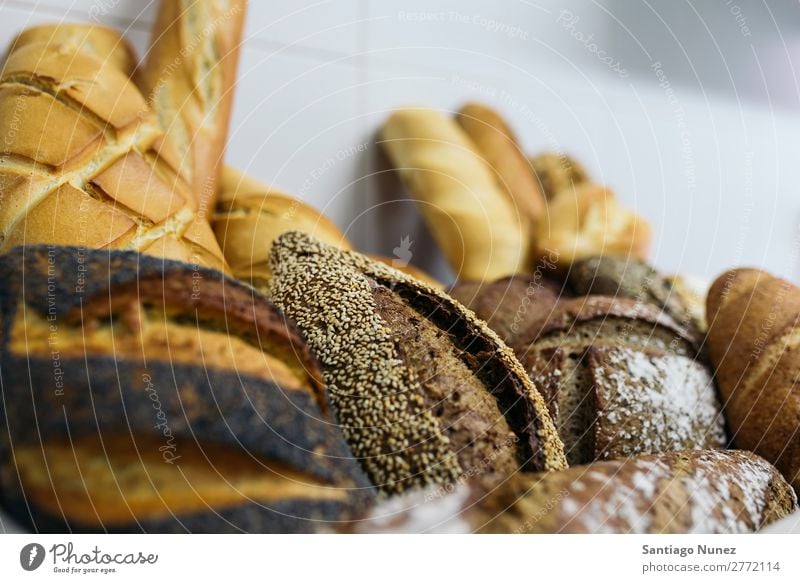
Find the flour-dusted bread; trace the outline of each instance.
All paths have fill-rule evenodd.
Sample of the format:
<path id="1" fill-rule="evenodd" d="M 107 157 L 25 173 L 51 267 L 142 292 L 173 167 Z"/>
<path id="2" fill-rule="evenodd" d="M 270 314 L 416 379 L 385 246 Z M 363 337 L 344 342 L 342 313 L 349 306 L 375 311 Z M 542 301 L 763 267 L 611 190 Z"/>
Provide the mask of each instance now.
<path id="1" fill-rule="evenodd" d="M 529 335 L 518 335 L 515 350 L 534 381 L 544 394 L 556 423 L 570 464 L 586 463 L 596 459 L 610 459 L 640 454 L 723 447 L 727 442 L 719 400 L 710 369 L 699 356 L 692 335 L 652 304 L 621 298 L 586 296 L 559 303 L 544 323 L 535 323 Z"/>
<path id="2" fill-rule="evenodd" d="M 514 356 L 501 340 L 469 311 L 443 293 L 396 270 L 356 253 L 337 249 L 300 232 L 288 232 L 277 239 L 272 248 L 270 298 L 294 320 L 322 365 L 332 403 L 352 449 L 375 485 L 389 494 L 432 484 L 447 484 L 480 476 L 491 481 L 517 472 L 561 469 L 566 466 L 561 445 L 542 398 Z"/>
<path id="3" fill-rule="evenodd" d="M 44 243 L 136 250 L 147 254 L 223 269 L 223 257 L 205 217 L 198 213 L 190 187 L 179 178 L 174 167 L 154 151 L 162 135 L 141 94 L 113 59 L 100 58 L 71 42 L 61 44 L 43 41 L 18 42 L 9 54 L 0 74 L 0 132 L 4 137 L 0 149 L 0 254 L 18 245 Z"/>
<path id="4" fill-rule="evenodd" d="M 214 271 L 128 252 L 88 250 L 74 247 L 22 246 L 0 260 L 0 319 L 3 325 L 0 370 L 4 398 L 0 407 L 0 490 L 5 510 L 35 531 L 260 532 L 305 532 L 331 529 L 331 523 L 348 519 L 372 497 L 369 485 L 345 443 L 328 404 L 318 365 L 296 330 L 271 303 L 248 287 Z"/>
<path id="5" fill-rule="evenodd" d="M 485 490 L 476 485 L 458 487 L 452 493 L 430 490 L 392 499 L 373 508 L 366 519 L 358 523 L 356 529 L 361 532 L 516 533 L 577 533 L 582 534 L 621 533 L 666 534 L 670 533 L 725 534 L 754 532 L 798 509 L 796 496 L 784 479 L 769 463 L 751 452 L 715 450 L 683 452 L 601 462 L 543 474 L 515 476 L 496 488 Z"/>
<path id="6" fill-rule="evenodd" d="M 227 137 L 247 5 L 247 0 L 160 0 L 152 34 L 152 39 L 145 63 L 138 72 L 137 79 L 151 106 L 157 113 L 156 122 L 166 136 L 157 143 L 159 153 L 173 165 L 189 185 L 199 208 L 209 220 L 214 208 Z"/>
<path id="7" fill-rule="evenodd" d="M 722 274 L 712 285 L 708 295 L 707 308 L 709 326 L 708 347 L 725 402 L 725 412 L 737 447 L 751 449 L 776 465 L 796 490 L 800 491 L 800 361 L 797 354 L 800 343 L 800 288 L 788 281 L 756 269 L 735 269 Z"/>

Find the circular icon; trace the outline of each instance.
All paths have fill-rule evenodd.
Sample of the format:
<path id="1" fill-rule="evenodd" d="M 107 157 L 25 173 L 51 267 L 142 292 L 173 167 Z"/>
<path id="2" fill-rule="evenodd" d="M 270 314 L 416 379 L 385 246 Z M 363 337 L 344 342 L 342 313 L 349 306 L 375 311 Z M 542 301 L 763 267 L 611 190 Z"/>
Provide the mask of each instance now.
<path id="1" fill-rule="evenodd" d="M 23 547 L 20 553 L 20 563 L 23 569 L 27 571 L 33 571 L 40 567 L 45 558 L 45 550 L 43 546 L 37 543 L 29 543 Z"/>

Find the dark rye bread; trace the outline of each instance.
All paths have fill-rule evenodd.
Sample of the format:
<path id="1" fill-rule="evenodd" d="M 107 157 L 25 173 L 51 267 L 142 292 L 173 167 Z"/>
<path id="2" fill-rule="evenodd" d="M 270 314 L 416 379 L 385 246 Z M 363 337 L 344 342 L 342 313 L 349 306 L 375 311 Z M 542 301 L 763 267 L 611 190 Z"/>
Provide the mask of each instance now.
<path id="1" fill-rule="evenodd" d="M 569 270 L 568 281 L 576 295 L 600 295 L 621 297 L 650 303 L 662 309 L 672 318 L 692 334 L 696 340 L 702 339 L 705 328 L 705 319 L 703 313 L 697 313 L 686 300 L 683 293 L 676 288 L 674 283 L 660 274 L 652 267 L 645 262 L 634 258 L 624 258 L 609 256 L 597 256 L 574 262 Z"/>
<path id="2" fill-rule="evenodd" d="M 469 311 L 443 293 L 407 275 L 357 253 L 336 249 L 300 232 L 286 232 L 272 246 L 270 298 L 294 320 L 321 363 L 331 399 L 348 442 L 374 484 L 388 494 L 433 484 L 445 484 L 479 475 L 490 480 L 521 470 L 539 471 L 565 468 L 562 447 L 541 397 L 514 356 L 501 340 Z"/>
<path id="3" fill-rule="evenodd" d="M 570 465 L 639 454 L 725 447 L 726 438 L 720 404 L 710 371 L 698 357 L 694 337 L 658 308 L 648 303 L 604 296 L 589 296 L 560 302 L 546 323 L 519 337 L 516 351 L 535 383 L 543 393 L 564 444 Z"/>
<path id="4" fill-rule="evenodd" d="M 518 474 L 496 488 L 486 491 L 474 485 L 461 485 L 449 493 L 424 491 L 389 500 L 371 509 L 367 518 L 355 524 L 357 532 L 405 533 L 410 532 L 457 533 L 570 533 L 583 534 L 606 533 L 668 534 L 672 533 L 729 534 L 754 532 L 798 509 L 796 496 L 783 477 L 767 462 L 751 452 L 730 450 L 708 450 L 644 456 L 622 460 L 599 462 L 562 471 L 536 475 Z"/>
<path id="5" fill-rule="evenodd" d="M 33 530 L 52 532 L 310 532 L 329 528 L 329 522 L 345 521 L 374 494 L 331 417 L 319 367 L 296 330 L 264 296 L 216 271 L 127 252 L 51 246 L 18 247 L 0 260 L 1 376 L 0 490 L 6 511 Z"/>
<path id="6" fill-rule="evenodd" d="M 529 331 L 534 322 L 544 323 L 561 297 L 573 297 L 569 290 L 564 290 L 561 284 L 539 272 L 532 274 L 520 274 L 490 282 L 458 281 L 450 291 L 451 296 L 469 308 L 508 344 L 513 346 L 516 336 L 523 330 Z"/>

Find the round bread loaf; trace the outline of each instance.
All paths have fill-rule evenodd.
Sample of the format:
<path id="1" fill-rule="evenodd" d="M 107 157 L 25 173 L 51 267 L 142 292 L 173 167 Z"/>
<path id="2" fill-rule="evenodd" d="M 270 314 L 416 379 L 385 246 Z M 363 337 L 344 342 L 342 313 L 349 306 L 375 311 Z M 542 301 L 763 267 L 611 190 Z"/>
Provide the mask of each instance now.
<path id="1" fill-rule="evenodd" d="M 397 493 L 413 487 L 453 482 L 462 477 L 500 478 L 522 469 L 537 471 L 565 468 L 563 450 L 543 400 L 512 353 L 490 329 L 452 298 L 424 283 L 357 253 L 339 250 L 300 232 L 289 232 L 277 239 L 272 248 L 270 298 L 294 320 L 322 365 L 330 397 L 351 447 L 374 484 L 387 493 Z"/>
<path id="2" fill-rule="evenodd" d="M 412 493 L 380 504 L 371 510 L 368 517 L 356 525 L 357 532 L 516 533 L 686 533 L 705 534 L 754 532 L 797 509 L 797 500 L 792 489 L 774 467 L 751 452 L 714 450 L 681 452 L 602 462 L 539 475 L 518 474 L 497 488 L 487 491 L 476 485 L 461 485 L 448 492 L 433 490 Z"/>
<path id="3" fill-rule="evenodd" d="M 4 398 L 0 407 L 0 489 L 3 506 L 15 519 L 36 531 L 259 532 L 310 532 L 350 518 L 354 510 L 370 500 L 373 491 L 348 448 L 329 410 L 318 365 L 294 327 L 261 294 L 215 271 L 125 252 L 49 246 L 18 247 L 0 260 L 0 313 L 3 341 L 0 365 Z"/>
<path id="4" fill-rule="evenodd" d="M 628 299 L 603 296 L 587 296 L 560 302 L 544 323 L 535 323 L 527 333 L 520 334 L 515 349 L 532 378 L 543 393 L 565 446 L 567 458 L 571 465 L 640 454 L 723 447 L 727 444 L 720 403 L 710 370 L 698 356 L 692 335 L 654 305 Z"/>

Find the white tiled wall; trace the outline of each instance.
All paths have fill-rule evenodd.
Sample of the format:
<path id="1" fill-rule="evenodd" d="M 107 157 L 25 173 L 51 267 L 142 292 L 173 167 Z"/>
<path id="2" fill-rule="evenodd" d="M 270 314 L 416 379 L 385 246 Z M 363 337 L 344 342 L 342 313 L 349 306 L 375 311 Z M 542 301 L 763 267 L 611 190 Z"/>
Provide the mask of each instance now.
<path id="1" fill-rule="evenodd" d="M 229 162 L 324 209 L 363 249 L 388 254 L 405 234 L 415 240 L 415 262 L 448 276 L 415 210 L 374 145 L 376 130 L 394 106 L 414 103 L 455 110 L 465 99 L 482 99 L 497 105 L 510 119 L 528 150 L 560 149 L 573 154 L 655 225 L 654 263 L 667 270 L 682 270 L 710 277 L 733 265 L 756 264 L 797 280 L 800 272 L 794 241 L 800 218 L 796 161 L 800 160 L 798 86 L 792 63 L 795 48 L 800 52 L 800 9 L 717 3 L 697 6 L 660 0 L 634 6 L 621 0 L 592 1 L 512 0 L 490 3 L 481 0 L 381 2 L 377 0 L 253 0 L 250 9 L 228 154 Z M 42 21 L 96 18 L 126 30 L 139 51 L 146 50 L 148 30 L 154 14 L 152 3 L 134 0 L 12 0 L 1 3 L 0 33 L 7 39 L 20 28 Z M 671 87 L 660 87 L 652 63 L 658 62 Z M 618 63 L 615 71 L 601 61 L 595 51 Z"/>
<path id="2" fill-rule="evenodd" d="M 448 274 L 417 214 L 374 143 L 378 127 L 393 108 L 403 104 L 424 104 L 452 110 L 468 99 L 483 99 L 498 106 L 509 117 L 528 151 L 560 149 L 573 154 L 655 225 L 654 262 L 661 267 L 713 277 L 727 267 L 745 264 L 761 266 L 797 281 L 800 277 L 797 234 L 800 223 L 800 81 L 793 65 L 800 50 L 800 8 L 794 3 L 711 2 L 554 0 L 406 0 L 398 3 L 374 0 L 252 0 L 228 152 L 229 162 L 324 209 L 364 249 L 389 255 L 401 237 L 411 235 L 416 262 L 444 277 Z M 98 19 L 125 30 L 139 51 L 145 51 L 154 6 L 143 0 L 0 0 L 0 34 L 6 42 L 23 27 L 47 21 Z M 659 62 L 670 87 L 657 80 L 654 63 Z M 615 73 L 595 52 L 619 63 Z M 11 527 L 0 518 L 0 531 Z"/>

